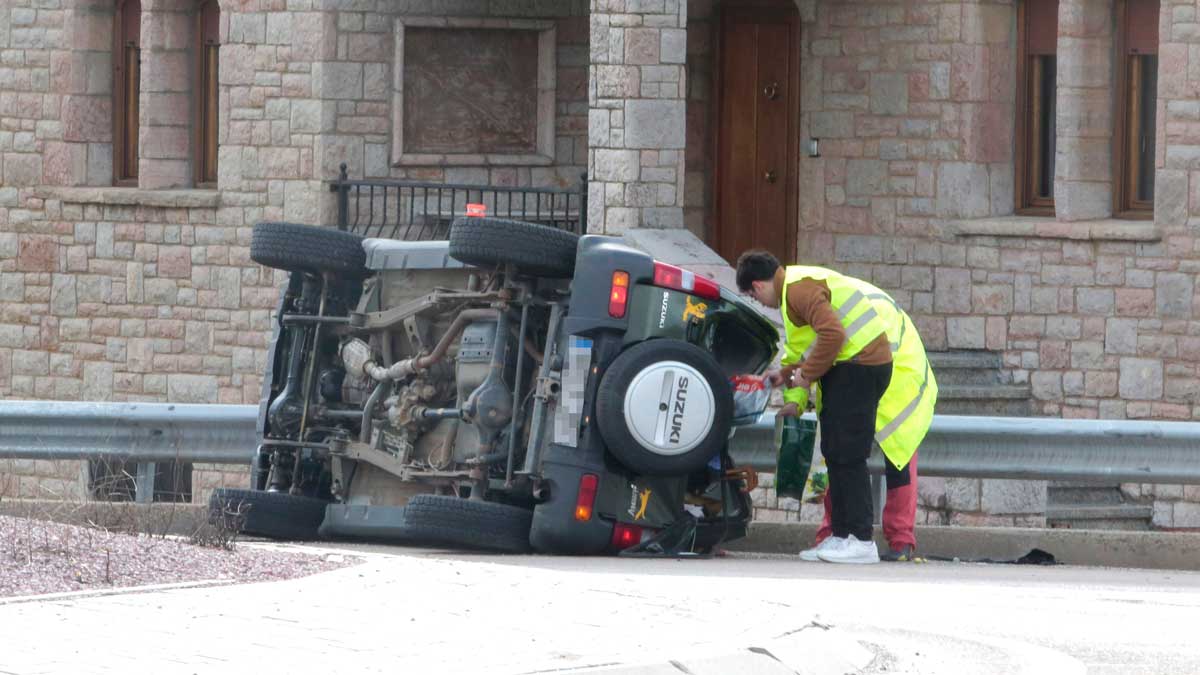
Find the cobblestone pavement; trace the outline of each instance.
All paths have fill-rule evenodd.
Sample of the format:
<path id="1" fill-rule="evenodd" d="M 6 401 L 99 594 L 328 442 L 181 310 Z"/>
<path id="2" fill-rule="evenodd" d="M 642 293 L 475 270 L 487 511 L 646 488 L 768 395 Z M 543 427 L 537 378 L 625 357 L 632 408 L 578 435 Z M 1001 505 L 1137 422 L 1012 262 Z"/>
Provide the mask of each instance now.
<path id="1" fill-rule="evenodd" d="M 363 564 L 293 581 L 0 604 L 0 630 L 5 636 L 0 662 L 1 673 L 369 673 L 373 672 L 504 673 L 587 672 L 596 669 L 622 673 L 838 673 L 849 672 L 980 673 L 1181 673 L 1200 672 L 1200 648 L 1195 647 L 1193 620 L 1200 608 L 1200 574 L 1122 570 L 933 564 L 838 567 L 779 557 L 737 557 L 704 561 L 663 561 L 466 555 L 373 546 L 327 546 L 365 557 Z"/>

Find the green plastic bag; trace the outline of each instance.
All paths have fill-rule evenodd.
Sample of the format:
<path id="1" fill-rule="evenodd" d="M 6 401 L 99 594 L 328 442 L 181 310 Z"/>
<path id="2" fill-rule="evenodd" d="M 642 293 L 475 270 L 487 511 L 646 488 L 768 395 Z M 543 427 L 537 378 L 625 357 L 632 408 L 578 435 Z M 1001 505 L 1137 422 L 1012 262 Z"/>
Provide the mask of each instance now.
<path id="1" fill-rule="evenodd" d="M 813 457 L 817 426 L 816 421 L 794 417 L 777 417 L 775 438 L 778 449 L 775 484 L 777 496 L 802 499 L 809 474 Z"/>

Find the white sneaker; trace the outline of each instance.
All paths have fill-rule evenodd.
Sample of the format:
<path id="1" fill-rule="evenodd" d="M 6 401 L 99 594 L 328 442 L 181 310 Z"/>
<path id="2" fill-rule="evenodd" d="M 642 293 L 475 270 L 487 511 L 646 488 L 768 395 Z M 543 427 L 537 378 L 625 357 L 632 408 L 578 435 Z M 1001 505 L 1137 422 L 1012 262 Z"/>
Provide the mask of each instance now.
<path id="1" fill-rule="evenodd" d="M 871 564 L 880 562 L 877 547 L 873 541 L 860 541 L 853 535 L 849 535 L 844 544 L 836 548 L 824 551 L 818 551 L 818 558 L 823 561 L 833 563 L 862 564 Z"/>
<path id="2" fill-rule="evenodd" d="M 816 546 L 802 551 L 798 556 L 802 561 L 813 562 L 820 562 L 819 554 L 823 551 L 831 551 L 835 549 L 843 547 L 847 539 L 829 536 Z"/>

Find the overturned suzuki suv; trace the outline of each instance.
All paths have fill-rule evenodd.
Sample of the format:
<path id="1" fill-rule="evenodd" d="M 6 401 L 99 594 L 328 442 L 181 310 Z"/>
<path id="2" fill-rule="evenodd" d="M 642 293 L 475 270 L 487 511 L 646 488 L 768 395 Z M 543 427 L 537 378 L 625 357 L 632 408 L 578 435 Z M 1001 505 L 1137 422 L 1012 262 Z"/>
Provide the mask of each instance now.
<path id="1" fill-rule="evenodd" d="M 219 489 L 210 501 L 211 516 L 234 521 L 245 532 L 279 538 L 365 538 L 418 545 L 568 554 L 705 553 L 721 542 L 743 536 L 751 516 L 752 473 L 734 468 L 726 448 L 734 428 L 731 376 L 763 372 L 774 358 L 778 336 L 775 326 L 740 299 L 712 281 L 658 261 L 614 238 L 573 233 L 527 222 L 481 217 L 455 219 L 445 242 L 374 239 L 336 230 L 283 223 L 260 223 L 254 228 L 250 255 L 257 263 L 291 272 L 277 312 L 265 375 L 250 489 Z"/>

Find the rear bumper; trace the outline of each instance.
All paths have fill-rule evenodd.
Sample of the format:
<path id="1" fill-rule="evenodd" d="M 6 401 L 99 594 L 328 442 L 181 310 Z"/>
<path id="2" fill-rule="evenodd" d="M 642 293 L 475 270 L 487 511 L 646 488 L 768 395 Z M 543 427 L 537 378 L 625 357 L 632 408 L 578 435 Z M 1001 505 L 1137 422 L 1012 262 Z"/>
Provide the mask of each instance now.
<path id="1" fill-rule="evenodd" d="M 578 496 L 580 479 L 585 473 L 597 473 L 596 468 L 584 466 L 576 463 L 558 462 L 548 458 L 543 461 L 543 478 L 549 490 L 549 498 L 534 509 L 530 538 L 530 543 L 537 552 L 562 555 L 596 555 L 608 552 L 614 526 L 612 522 L 604 519 L 595 514 L 588 521 L 580 521 L 575 519 L 575 508 Z"/>

